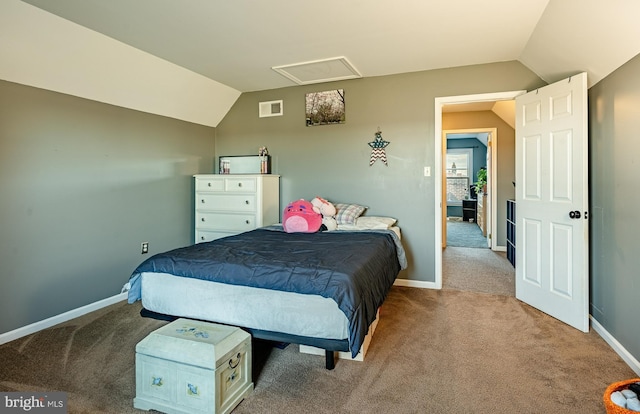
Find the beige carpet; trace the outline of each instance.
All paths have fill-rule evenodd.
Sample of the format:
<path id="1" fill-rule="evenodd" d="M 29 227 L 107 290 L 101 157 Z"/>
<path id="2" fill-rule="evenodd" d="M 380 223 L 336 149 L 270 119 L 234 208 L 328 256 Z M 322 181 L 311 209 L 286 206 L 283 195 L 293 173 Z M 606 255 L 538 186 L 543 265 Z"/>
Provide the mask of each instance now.
<path id="1" fill-rule="evenodd" d="M 605 413 L 601 398 L 608 383 L 634 377 L 634 373 L 596 333 L 581 333 L 507 296 L 454 290 L 433 290 L 393 287 L 383 307 L 376 334 L 364 362 L 338 361 L 334 371 L 324 370 L 324 357 L 299 353 L 294 345 L 279 349 L 255 345 L 255 391 L 240 404 L 234 413 L 597 413 Z M 69 394 L 70 413 L 137 413 L 132 407 L 135 390 L 134 350 L 136 342 L 164 323 L 138 317 L 139 305 L 120 303 L 60 325 L 0 346 L 0 391 L 65 391 Z"/>
<path id="2" fill-rule="evenodd" d="M 506 253 L 493 251 L 485 248 L 472 248 L 447 246 L 442 252 L 443 274 L 443 289 L 450 289 L 509 296 L 515 296 L 515 269 L 506 258 Z"/>

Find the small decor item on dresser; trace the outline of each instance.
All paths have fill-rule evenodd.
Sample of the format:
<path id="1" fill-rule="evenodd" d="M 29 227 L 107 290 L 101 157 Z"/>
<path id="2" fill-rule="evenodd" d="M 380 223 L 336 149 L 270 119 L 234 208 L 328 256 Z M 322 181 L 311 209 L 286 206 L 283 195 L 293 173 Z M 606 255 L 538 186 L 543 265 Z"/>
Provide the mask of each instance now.
<path id="1" fill-rule="evenodd" d="M 266 147 L 260 147 L 259 150 L 259 156 L 261 161 L 260 164 L 260 172 L 261 174 L 265 174 L 270 173 L 269 162 L 268 164 L 269 156 L 268 151 Z"/>
<path id="2" fill-rule="evenodd" d="M 377 159 L 381 159 L 384 164 L 388 166 L 385 147 L 386 148 L 390 142 L 386 141 L 382 138 L 381 132 L 379 126 L 375 136 L 375 140 L 367 144 L 372 148 L 369 165 L 371 166 Z"/>
<path id="3" fill-rule="evenodd" d="M 210 413 L 230 413 L 253 389 L 251 366 L 251 337 L 247 332 L 235 327 L 180 318 L 154 331 L 136 345 L 136 394 L 133 407 L 144 410 L 155 410 L 167 413 L 201 414 Z"/>
<path id="4" fill-rule="evenodd" d="M 220 162 L 220 174 L 230 174 L 230 160 L 226 159 L 221 159 Z"/>
<path id="5" fill-rule="evenodd" d="M 268 174 L 271 172 L 270 163 L 270 156 L 266 153 L 263 155 L 225 156 L 219 157 L 219 174 Z"/>

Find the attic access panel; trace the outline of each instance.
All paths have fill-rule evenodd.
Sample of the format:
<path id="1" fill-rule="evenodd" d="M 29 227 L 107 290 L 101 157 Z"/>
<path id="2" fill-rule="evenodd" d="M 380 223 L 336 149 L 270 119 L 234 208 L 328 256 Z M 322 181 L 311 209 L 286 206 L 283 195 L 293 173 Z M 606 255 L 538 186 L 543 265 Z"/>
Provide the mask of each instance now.
<path id="1" fill-rule="evenodd" d="M 300 85 L 328 82 L 348 79 L 361 78 L 362 76 L 348 60 L 344 57 L 336 57 L 331 58 L 272 67 L 272 69 Z"/>

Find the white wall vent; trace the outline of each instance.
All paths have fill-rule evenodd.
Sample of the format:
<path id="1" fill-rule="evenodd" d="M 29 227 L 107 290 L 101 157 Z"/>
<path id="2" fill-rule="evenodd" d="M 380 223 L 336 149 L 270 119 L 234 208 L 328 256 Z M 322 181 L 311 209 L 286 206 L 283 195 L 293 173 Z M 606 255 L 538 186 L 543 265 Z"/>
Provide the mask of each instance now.
<path id="1" fill-rule="evenodd" d="M 277 100 L 273 101 L 259 102 L 259 117 L 264 117 L 283 116 L 283 100 Z"/>

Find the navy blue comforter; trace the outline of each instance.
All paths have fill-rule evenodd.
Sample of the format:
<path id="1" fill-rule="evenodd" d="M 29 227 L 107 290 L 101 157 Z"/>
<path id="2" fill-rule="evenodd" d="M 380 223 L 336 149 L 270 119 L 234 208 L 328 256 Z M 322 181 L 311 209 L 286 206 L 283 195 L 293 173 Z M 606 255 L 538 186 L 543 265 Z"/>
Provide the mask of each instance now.
<path id="1" fill-rule="evenodd" d="M 164 273 L 225 283 L 307 294 L 315 294 L 334 299 L 349 321 L 349 343 L 353 357 L 357 355 L 370 325 L 375 319 L 377 310 L 384 300 L 403 264 L 404 254 L 395 234 L 390 231 L 362 231 L 352 232 L 340 231 L 309 233 L 289 233 L 271 228 L 262 228 L 205 243 L 201 243 L 155 255 L 145 261 L 133 272 L 129 294 L 129 303 L 140 299 L 140 272 Z"/>

